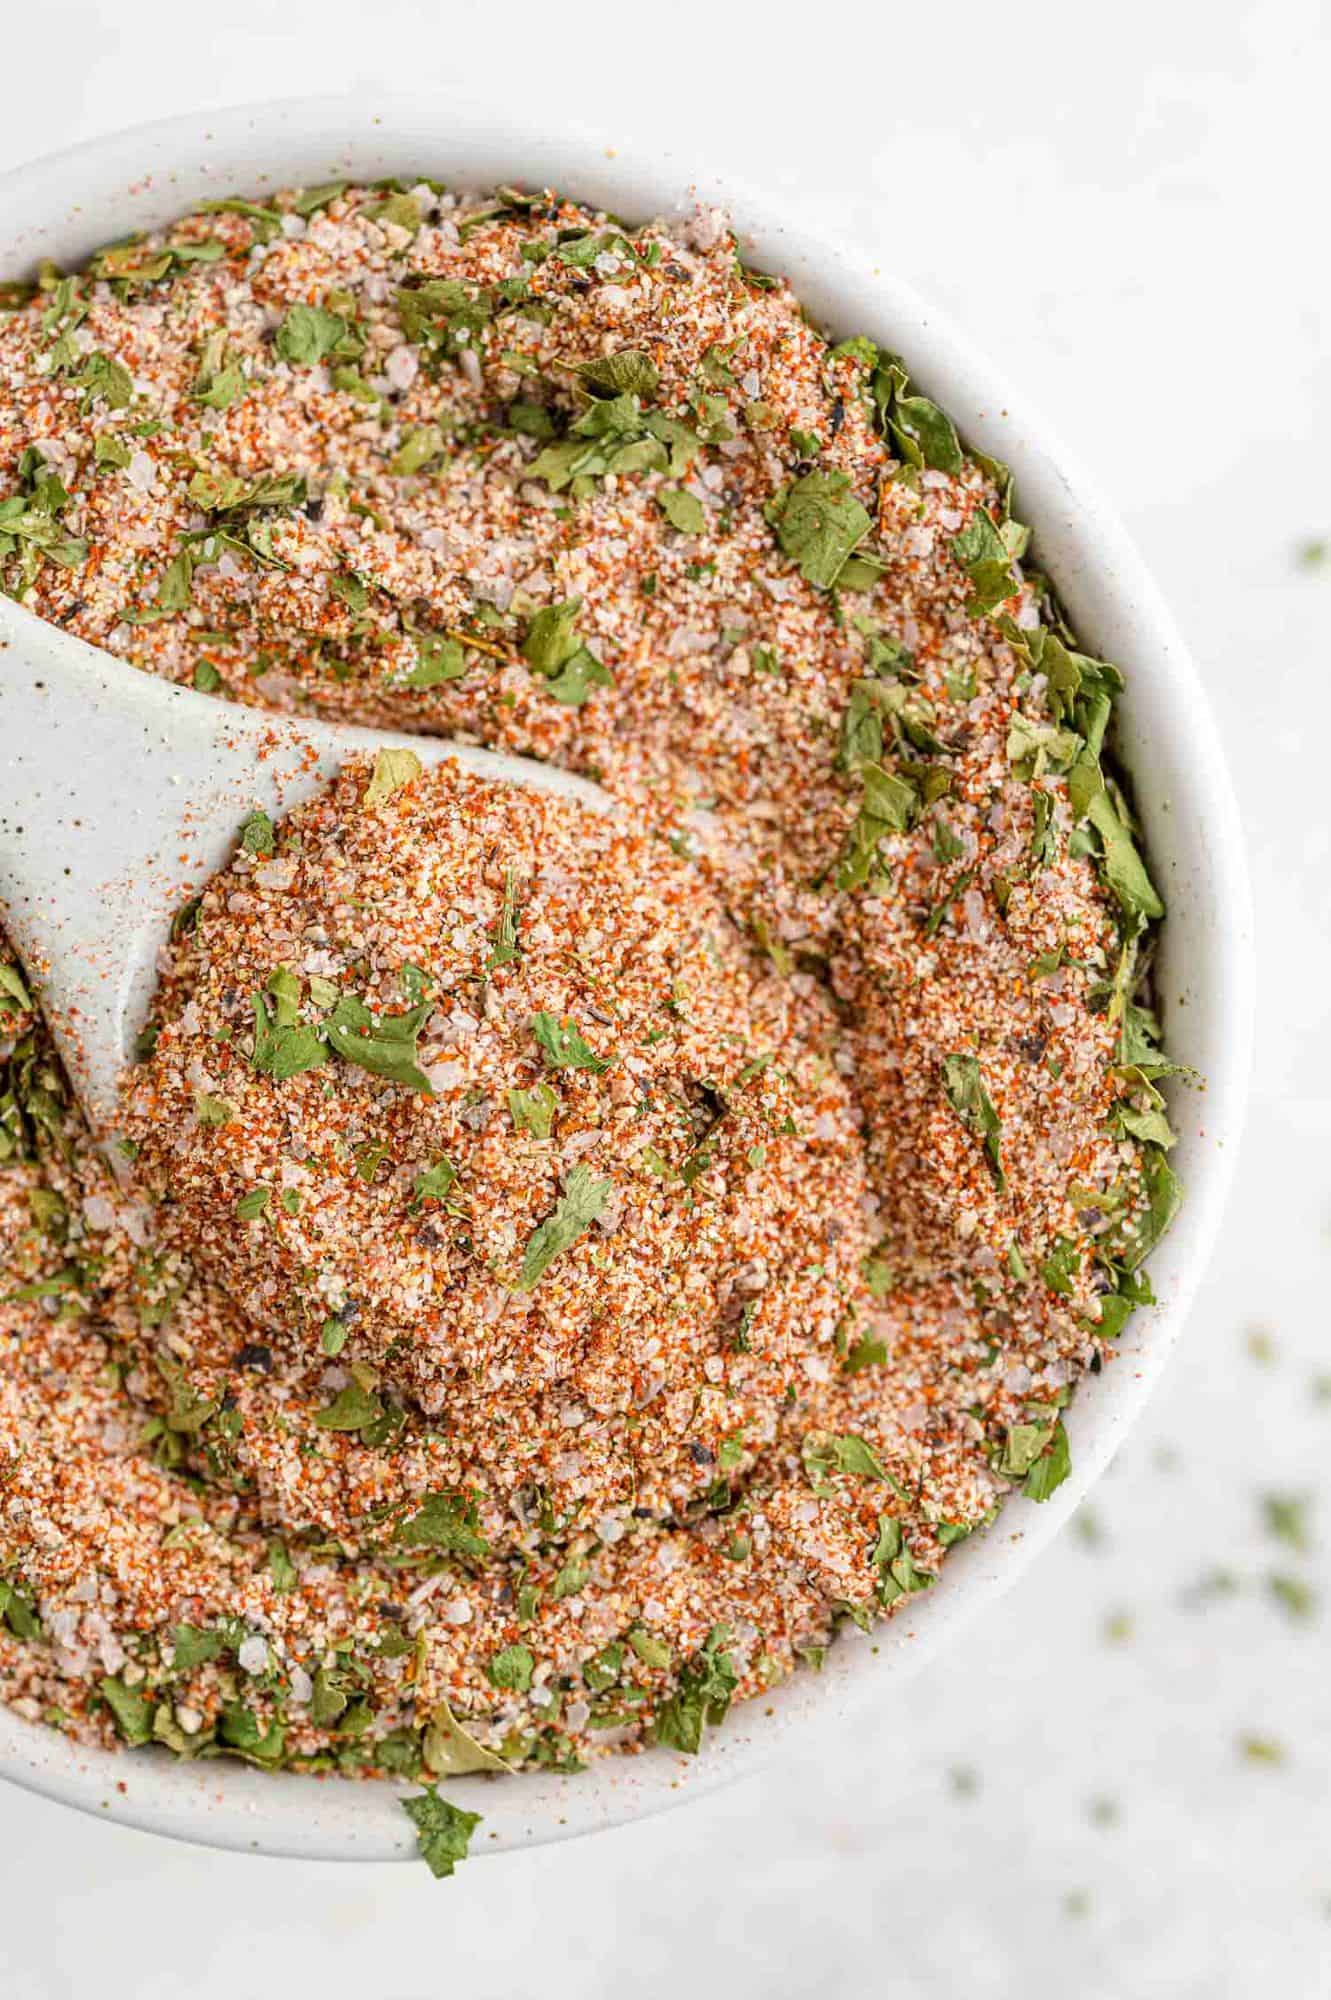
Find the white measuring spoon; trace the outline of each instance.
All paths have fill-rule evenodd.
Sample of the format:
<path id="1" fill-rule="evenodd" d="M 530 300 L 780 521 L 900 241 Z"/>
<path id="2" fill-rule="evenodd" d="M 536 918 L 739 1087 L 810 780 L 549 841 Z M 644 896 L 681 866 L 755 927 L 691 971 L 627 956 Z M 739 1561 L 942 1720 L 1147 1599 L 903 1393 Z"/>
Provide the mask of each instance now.
<path id="1" fill-rule="evenodd" d="M 146 1015 L 173 915 L 233 854 L 240 824 L 256 808 L 276 818 L 324 786 L 349 754 L 410 746 L 426 765 L 451 761 L 484 778 L 558 794 L 603 811 L 610 802 L 597 786 L 555 767 L 454 742 L 288 718 L 232 704 L 159 680 L 50 627 L 39 627 L 30 644 L 0 644 L 0 915 L 40 990 L 43 1007 L 76 1091 L 95 1130 L 111 1131 L 121 1081 Z"/>

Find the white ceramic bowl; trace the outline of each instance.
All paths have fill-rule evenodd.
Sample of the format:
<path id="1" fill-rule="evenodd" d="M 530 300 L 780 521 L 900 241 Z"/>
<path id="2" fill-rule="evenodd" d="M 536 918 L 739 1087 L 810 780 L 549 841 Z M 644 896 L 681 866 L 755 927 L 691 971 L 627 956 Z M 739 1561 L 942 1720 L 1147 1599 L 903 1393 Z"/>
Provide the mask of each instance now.
<path id="1" fill-rule="evenodd" d="M 861 332 L 902 353 L 922 388 L 950 412 L 966 440 L 1013 466 L 1020 510 L 1084 644 L 1128 671 L 1118 742 L 1132 774 L 1155 875 L 1170 906 L 1158 967 L 1169 1049 L 1206 1078 L 1206 1089 L 1177 1091 L 1172 1108 L 1187 1204 L 1150 1268 L 1160 1305 L 1133 1318 L 1114 1363 L 1080 1388 L 1068 1420 L 1074 1469 L 1056 1497 L 1040 1507 L 1014 1496 L 995 1528 L 952 1553 L 939 1582 L 870 1638 L 848 1631 L 831 1650 L 822 1675 L 798 1674 L 769 1700 L 741 1705 L 694 1760 L 663 1751 L 604 1761 L 585 1773 L 451 1781 L 448 1794 L 486 1817 L 477 1853 L 545 1841 L 622 1822 L 695 1796 L 755 1767 L 793 1731 L 836 1720 L 925 1662 L 1009 1586 L 1079 1504 L 1136 1419 L 1180 1332 L 1216 1231 L 1236 1152 L 1250 1065 L 1253 953 L 1248 880 L 1236 806 L 1201 682 L 1144 566 L 1110 511 L 1047 431 L 935 310 L 875 260 L 881 245 L 851 246 L 786 225 L 769 204 L 667 156 L 645 157 L 599 138 L 512 129 L 501 110 L 445 88 L 424 99 L 361 94 L 180 117 L 95 141 L 0 177 L 0 276 L 20 276 L 45 255 L 70 268 L 103 242 L 166 222 L 204 198 L 340 179 L 431 175 L 460 188 L 547 183 L 633 219 L 673 212 L 701 200 L 729 208 L 749 262 L 787 275 L 812 315 L 838 337 Z M 153 1752 L 93 1753 L 0 1708 L 0 1774 L 58 1800 L 147 1829 L 221 1846 L 314 1858 L 387 1859 L 414 1853 L 414 1834 L 396 1801 L 402 1785 L 270 1775 L 224 1759 L 190 1766 Z M 0 640 L 39 660 L 45 648 L 81 646 L 0 598 Z"/>

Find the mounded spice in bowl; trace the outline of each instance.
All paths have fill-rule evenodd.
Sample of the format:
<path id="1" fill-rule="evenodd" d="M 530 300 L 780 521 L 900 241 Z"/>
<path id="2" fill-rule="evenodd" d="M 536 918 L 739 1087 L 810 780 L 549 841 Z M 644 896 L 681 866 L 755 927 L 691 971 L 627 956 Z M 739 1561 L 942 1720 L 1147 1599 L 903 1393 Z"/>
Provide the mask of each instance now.
<path id="1" fill-rule="evenodd" d="M 819 1662 L 839 1623 L 892 1617 L 1015 1487 L 1045 1499 L 1068 1472 L 1063 1406 L 1151 1290 L 1140 1266 L 1178 1205 L 1148 979 L 1156 895 L 1105 742 L 1122 676 L 1079 650 L 1010 510 L 1010 483 L 871 341 L 826 342 L 783 283 L 745 270 L 722 216 L 629 228 L 547 190 L 467 198 L 421 181 L 212 202 L 165 230 L 7 292 L 0 327 L 0 584 L 32 612 L 138 667 L 222 699 L 489 743 L 594 776 L 613 802 L 604 815 L 385 752 L 279 823 L 251 816 L 232 863 L 182 916 L 127 1101 L 128 1179 L 117 1181 L 83 1131 L 16 962 L 0 967 L 10 1053 L 0 1121 L 5 1260 L 19 1280 L 0 1312 L 0 1690 L 18 1711 L 88 1741 L 423 1783 L 474 1770 L 568 1769 L 654 1742 L 693 1753 L 730 1707 Z M 449 1870 L 471 1819 L 429 1791 L 412 1801 L 431 1858 Z"/>

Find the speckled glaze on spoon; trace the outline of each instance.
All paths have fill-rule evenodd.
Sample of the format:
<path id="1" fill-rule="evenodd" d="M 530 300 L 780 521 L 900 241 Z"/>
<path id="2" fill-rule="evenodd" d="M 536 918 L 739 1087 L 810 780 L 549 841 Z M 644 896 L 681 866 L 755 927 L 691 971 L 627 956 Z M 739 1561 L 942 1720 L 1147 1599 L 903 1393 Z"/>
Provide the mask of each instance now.
<path id="1" fill-rule="evenodd" d="M 240 823 L 255 808 L 277 817 L 321 788 L 350 754 L 407 746 L 429 765 L 451 761 L 481 777 L 562 795 L 603 811 L 610 802 L 598 786 L 551 766 L 463 744 L 275 716 L 164 683 L 68 637 L 46 635 L 27 659 L 14 647 L 0 653 L 0 917 L 40 986 L 44 1010 L 85 1111 L 98 1131 L 110 1130 L 123 1073 L 144 1020 L 173 915 L 233 853 Z"/>

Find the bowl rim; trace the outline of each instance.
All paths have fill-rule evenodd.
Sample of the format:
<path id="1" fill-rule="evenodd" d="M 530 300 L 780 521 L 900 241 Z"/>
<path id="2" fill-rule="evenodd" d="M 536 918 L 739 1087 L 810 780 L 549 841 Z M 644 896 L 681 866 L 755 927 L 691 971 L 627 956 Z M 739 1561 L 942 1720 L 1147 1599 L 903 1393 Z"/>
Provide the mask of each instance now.
<path id="1" fill-rule="evenodd" d="M 504 181 L 551 184 L 616 211 L 648 217 L 703 203 L 728 209 L 749 261 L 784 272 L 818 319 L 842 332 L 886 335 L 972 443 L 1009 463 L 1042 552 L 1087 642 L 1128 659 L 1130 706 L 1164 717 L 1129 756 L 1152 849 L 1168 849 L 1171 874 L 1189 889 L 1190 963 L 1174 969 L 1183 999 L 1195 990 L 1206 1057 L 1205 1119 L 1188 1130 L 1189 1186 L 1183 1213 L 1151 1265 L 1161 1304 L 1136 1314 L 1110 1367 L 1082 1384 L 1068 1416 L 1074 1468 L 1061 1490 L 1040 1508 L 1014 1493 L 991 1528 L 954 1552 L 936 1585 L 871 1635 L 841 1635 L 821 1675 L 796 1674 L 766 1701 L 745 1702 L 692 1760 L 661 1749 L 599 1761 L 582 1774 L 451 1779 L 448 1795 L 485 1815 L 476 1854 L 535 1844 L 619 1824 L 702 1795 L 759 1767 L 793 1736 L 847 1722 L 875 1691 L 919 1668 L 1017 1580 L 1095 1483 L 1142 1409 L 1181 1331 L 1212 1245 L 1233 1173 L 1251 1066 L 1254 978 L 1251 896 L 1238 807 L 1199 675 L 1144 564 L 1106 501 L 1041 419 L 931 303 L 833 232 L 789 221 L 778 204 L 739 183 L 580 125 L 534 133 L 512 123 L 512 108 L 480 99 L 476 85 L 446 82 L 425 95 L 369 88 L 189 113 L 109 133 L 0 175 L 0 269 L 8 276 L 50 253 L 66 259 L 216 195 L 373 172 L 433 173 L 475 190 Z M 103 1818 L 217 1847 L 310 1859 L 387 1860 L 415 1854 L 415 1835 L 397 1803 L 403 1787 L 386 1781 L 346 1781 L 89 1749 L 0 1706 L 0 1777 Z M 0 598 L 0 648 L 93 650 Z M 1164 758 L 1158 783 L 1142 784 L 1141 758 Z"/>

